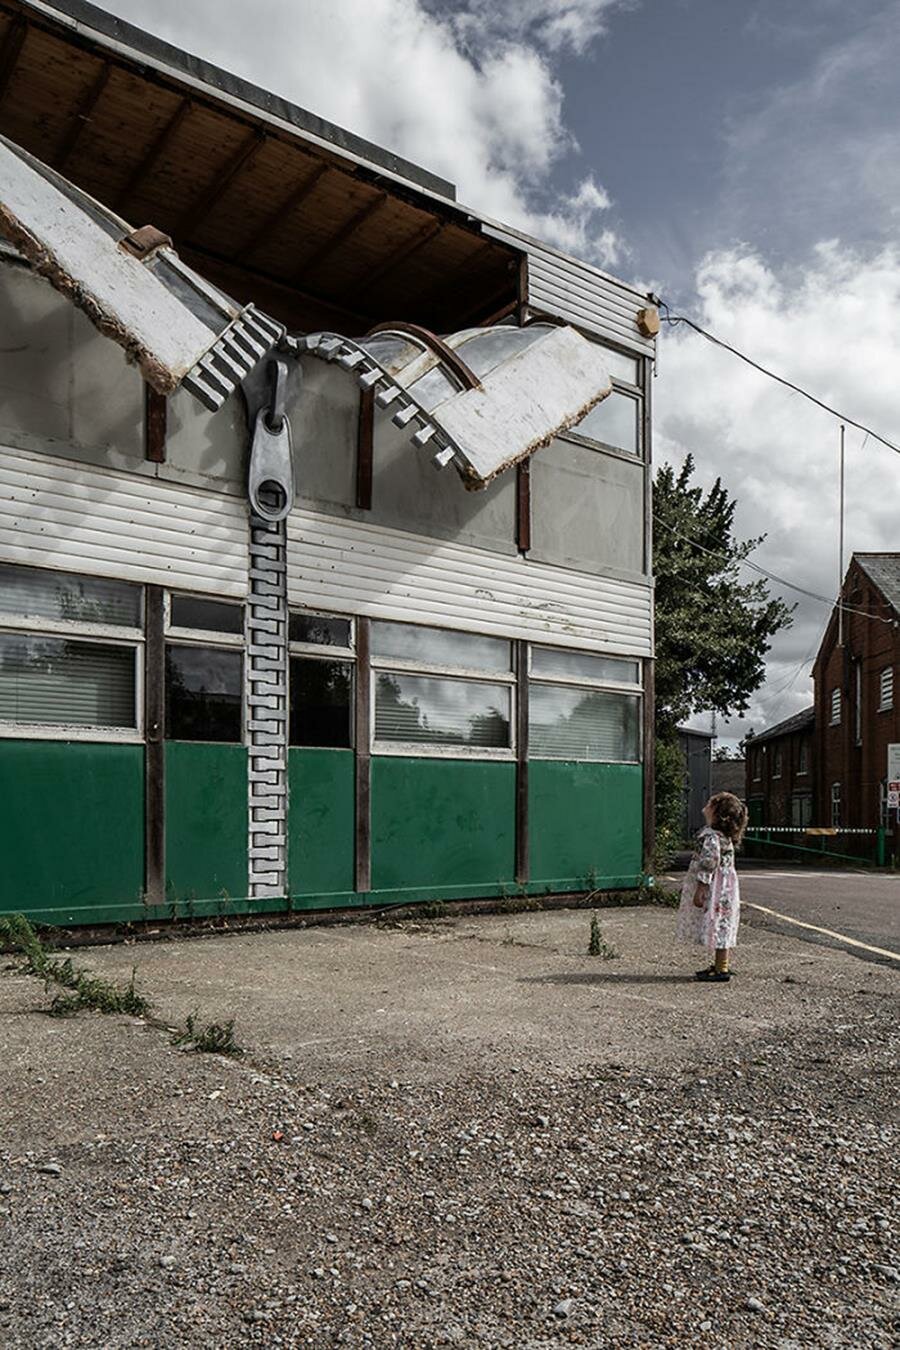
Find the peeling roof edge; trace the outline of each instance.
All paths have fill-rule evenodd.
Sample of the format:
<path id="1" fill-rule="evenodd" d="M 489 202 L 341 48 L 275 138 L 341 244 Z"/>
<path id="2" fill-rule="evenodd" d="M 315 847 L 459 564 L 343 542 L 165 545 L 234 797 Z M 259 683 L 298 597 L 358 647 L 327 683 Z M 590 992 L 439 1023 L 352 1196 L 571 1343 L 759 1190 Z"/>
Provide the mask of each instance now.
<path id="1" fill-rule="evenodd" d="M 298 136 L 369 169 L 389 175 L 451 203 L 457 201 L 454 183 L 314 114 L 277 95 L 224 70 L 84 0 L 21 0 L 22 7 L 138 62 L 213 93 L 233 105 L 243 106 L 254 115 L 276 120 Z"/>

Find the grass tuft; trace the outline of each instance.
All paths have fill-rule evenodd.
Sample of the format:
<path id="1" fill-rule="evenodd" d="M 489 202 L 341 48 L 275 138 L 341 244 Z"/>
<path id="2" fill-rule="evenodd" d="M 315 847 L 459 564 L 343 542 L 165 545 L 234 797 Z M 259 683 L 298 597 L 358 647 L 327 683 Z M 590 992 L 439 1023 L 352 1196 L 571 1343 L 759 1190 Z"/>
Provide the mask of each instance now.
<path id="1" fill-rule="evenodd" d="M 599 957 L 603 959 L 616 959 L 619 953 L 604 940 L 598 915 L 594 913 L 591 918 L 590 937 L 588 951 L 589 956 Z"/>
<path id="2" fill-rule="evenodd" d="M 231 1019 L 224 1023 L 211 1022 L 201 1027 L 196 1013 L 190 1013 L 186 1019 L 185 1030 L 175 1033 L 172 1038 L 172 1044 L 189 1052 L 221 1054 L 236 1057 L 244 1054 L 243 1050 L 234 1039 L 234 1020 Z"/>
<path id="3" fill-rule="evenodd" d="M 76 967 L 70 958 L 51 958 L 32 925 L 22 914 L 0 918 L 0 944 L 18 950 L 24 959 L 22 971 L 42 978 L 48 991 L 53 984 L 71 992 L 67 994 L 57 993 L 48 1010 L 52 1017 L 71 1017 L 84 1008 L 106 1013 L 121 1013 L 145 1017 L 150 1011 L 150 1002 L 136 990 L 136 968 L 132 969 L 130 982 L 124 986 L 91 974 L 86 969 Z"/>

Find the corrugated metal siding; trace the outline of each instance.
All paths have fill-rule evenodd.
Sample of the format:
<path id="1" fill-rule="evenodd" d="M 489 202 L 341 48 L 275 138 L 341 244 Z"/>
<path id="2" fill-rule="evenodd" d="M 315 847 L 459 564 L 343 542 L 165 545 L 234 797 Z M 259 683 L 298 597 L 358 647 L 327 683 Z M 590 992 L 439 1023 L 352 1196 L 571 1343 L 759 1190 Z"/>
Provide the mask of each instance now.
<path id="1" fill-rule="evenodd" d="M 652 654 L 652 590 L 637 583 L 588 576 L 556 567 L 297 508 L 289 515 L 287 560 L 289 599 L 292 604 L 392 620 L 423 623 L 525 639 L 544 640 L 571 647 L 639 656 Z"/>
<path id="2" fill-rule="evenodd" d="M 528 260 L 528 295 L 530 308 L 563 318 L 577 327 L 631 349 L 638 354 L 653 357 L 655 342 L 641 335 L 634 320 L 637 312 L 648 304 L 647 297 L 633 287 L 608 276 L 585 262 L 567 256 L 529 237 L 511 230 L 485 225 L 485 233 L 525 250 Z"/>
<path id="3" fill-rule="evenodd" d="M 231 596 L 244 596 L 248 587 L 248 533 L 246 509 L 241 500 L 191 489 L 159 479 L 134 475 L 0 446 L 0 556 L 4 561 L 173 586 Z"/>

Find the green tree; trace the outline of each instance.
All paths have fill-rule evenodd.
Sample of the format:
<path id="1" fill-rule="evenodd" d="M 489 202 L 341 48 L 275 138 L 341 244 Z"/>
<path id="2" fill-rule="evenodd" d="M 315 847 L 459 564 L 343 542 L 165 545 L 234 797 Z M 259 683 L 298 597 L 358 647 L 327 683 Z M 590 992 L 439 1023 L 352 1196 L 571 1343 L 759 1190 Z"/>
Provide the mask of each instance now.
<path id="1" fill-rule="evenodd" d="M 663 849 L 679 832 L 683 794 L 678 774 L 673 771 L 677 726 L 696 710 L 713 711 L 726 718 L 747 711 L 751 695 L 762 685 L 765 675 L 765 658 L 775 634 L 792 623 L 792 608 L 770 594 L 765 579 L 742 580 L 741 565 L 766 536 L 740 542 L 733 534 L 735 504 L 718 478 L 708 492 L 693 482 L 694 460 L 688 456 L 679 472 L 664 464 L 657 472 L 654 485 L 654 566 L 655 578 L 657 789 L 657 827 Z"/>

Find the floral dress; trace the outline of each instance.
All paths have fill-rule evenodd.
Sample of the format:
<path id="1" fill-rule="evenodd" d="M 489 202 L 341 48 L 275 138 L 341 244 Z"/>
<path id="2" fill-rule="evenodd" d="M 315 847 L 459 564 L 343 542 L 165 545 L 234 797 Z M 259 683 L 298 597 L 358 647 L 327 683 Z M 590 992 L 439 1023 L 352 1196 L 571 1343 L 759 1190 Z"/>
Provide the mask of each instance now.
<path id="1" fill-rule="evenodd" d="M 682 889 L 678 917 L 677 933 L 679 938 L 706 947 L 711 950 L 736 947 L 740 913 L 740 891 L 735 865 L 734 845 L 729 839 L 711 827 L 704 827 L 698 834 L 695 849 Z M 709 888 L 705 905 L 699 908 L 693 903 L 698 883 L 705 883 Z"/>

